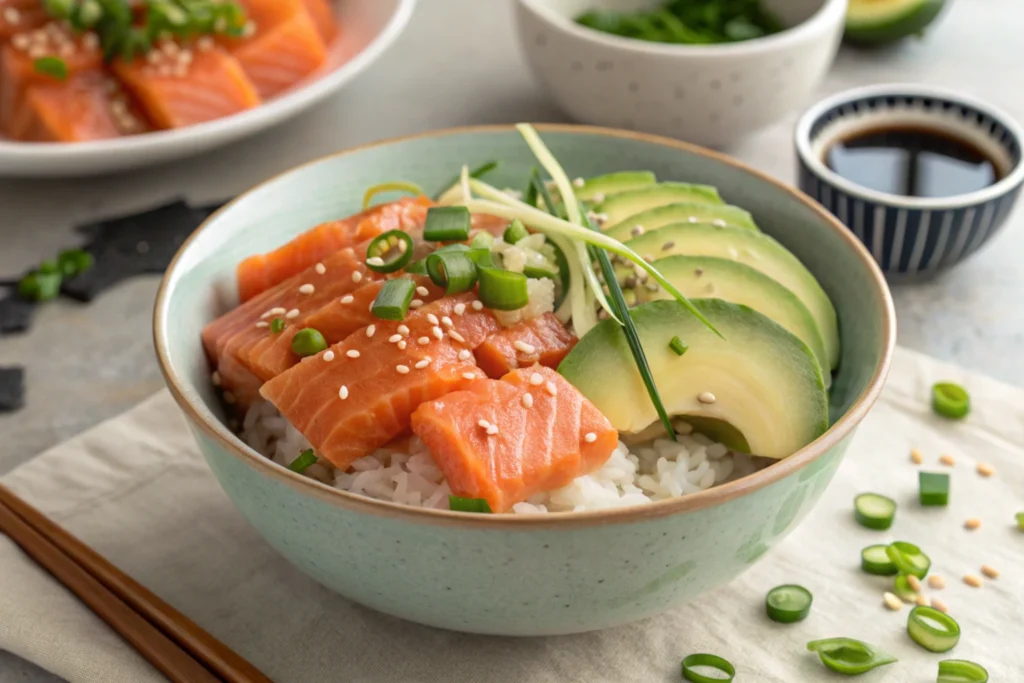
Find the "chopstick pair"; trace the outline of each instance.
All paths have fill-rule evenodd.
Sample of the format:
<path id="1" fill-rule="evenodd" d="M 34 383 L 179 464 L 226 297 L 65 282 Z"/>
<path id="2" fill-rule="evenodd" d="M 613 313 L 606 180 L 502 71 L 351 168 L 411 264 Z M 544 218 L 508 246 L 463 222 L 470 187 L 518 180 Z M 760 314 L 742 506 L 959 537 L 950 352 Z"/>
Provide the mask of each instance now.
<path id="1" fill-rule="evenodd" d="M 270 679 L 249 663 L 168 604 L 126 575 L 94 551 L 5 487 L 0 484 L 0 529 L 38 564 L 49 572 L 171 681 L 186 683 L 270 683 Z"/>

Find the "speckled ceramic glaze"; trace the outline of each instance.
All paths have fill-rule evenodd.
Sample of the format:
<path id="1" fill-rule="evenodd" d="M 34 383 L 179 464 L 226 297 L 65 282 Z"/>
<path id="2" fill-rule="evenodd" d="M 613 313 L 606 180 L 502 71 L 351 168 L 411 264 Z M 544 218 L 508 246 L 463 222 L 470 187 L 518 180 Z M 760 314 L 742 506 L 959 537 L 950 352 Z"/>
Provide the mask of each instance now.
<path id="1" fill-rule="evenodd" d="M 264 184 L 216 213 L 186 244 L 165 277 L 155 312 L 155 336 L 159 358 L 170 388 L 186 414 L 206 460 L 228 496 L 265 539 L 302 571 L 351 599 L 396 616 L 444 628 L 490 634 L 529 635 L 564 634 L 608 627 L 657 613 L 732 579 L 750 566 L 808 513 L 836 471 L 853 431 L 876 398 L 888 367 L 894 337 L 892 305 L 879 271 L 861 245 L 840 224 L 801 195 L 730 160 L 668 140 L 603 129 L 553 126 L 541 128 L 541 134 L 572 176 L 588 176 L 627 168 L 650 169 L 663 179 L 699 181 L 717 185 L 726 200 L 751 210 L 764 231 L 778 238 L 809 266 L 836 303 L 843 335 L 842 365 L 833 387 L 833 428 L 816 442 L 790 458 L 747 478 L 691 496 L 625 510 L 535 516 L 473 515 L 408 508 L 351 495 L 296 475 L 256 454 L 230 433 L 209 382 L 209 369 L 199 340 L 202 326 L 235 303 L 234 266 L 243 257 L 277 245 L 311 225 L 356 211 L 366 186 L 389 180 L 408 179 L 434 191 L 461 165 L 503 160 L 495 184 L 520 185 L 535 161 L 511 127 L 463 129 L 376 144 L 308 164 Z"/>

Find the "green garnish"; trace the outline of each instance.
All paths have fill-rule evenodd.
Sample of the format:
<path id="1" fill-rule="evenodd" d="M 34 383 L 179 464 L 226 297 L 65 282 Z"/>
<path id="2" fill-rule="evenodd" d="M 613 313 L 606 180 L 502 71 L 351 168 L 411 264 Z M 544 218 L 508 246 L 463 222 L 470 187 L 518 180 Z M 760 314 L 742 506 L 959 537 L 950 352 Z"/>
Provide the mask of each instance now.
<path id="1" fill-rule="evenodd" d="M 922 472 L 919 472 L 919 498 L 921 506 L 944 506 L 948 504 L 950 485 L 950 478 L 948 474 L 942 473 Z"/>
<path id="2" fill-rule="evenodd" d="M 421 187 L 415 183 L 403 181 L 395 181 L 375 185 L 367 189 L 364 195 L 362 205 L 363 210 L 369 208 L 374 197 L 378 194 L 388 192 L 402 192 L 419 196 L 420 195 L 425 195 Z"/>
<path id="3" fill-rule="evenodd" d="M 405 269 L 406 274 L 420 275 L 427 275 L 426 259 L 424 258 L 410 263 Z"/>
<path id="4" fill-rule="evenodd" d="M 878 667 L 897 662 L 896 658 L 868 644 L 858 640 L 847 638 L 831 638 L 808 642 L 807 649 L 818 654 L 823 664 L 828 668 L 839 673 L 850 675 L 859 675 Z"/>
<path id="5" fill-rule="evenodd" d="M 66 80 L 68 76 L 68 70 L 67 63 L 61 58 L 51 56 L 47 56 L 36 59 L 33 64 L 34 70 L 38 73 L 49 76 L 58 80 Z"/>
<path id="6" fill-rule="evenodd" d="M 529 301 L 526 275 L 493 267 L 477 265 L 479 287 L 478 292 L 479 299 L 487 308 L 506 311 L 517 310 L 526 306 Z"/>
<path id="7" fill-rule="evenodd" d="M 913 589 L 910 584 L 908 578 L 909 575 L 903 574 L 899 574 L 894 578 L 893 593 L 906 602 L 914 602 L 919 593 Z"/>
<path id="8" fill-rule="evenodd" d="M 935 413 L 950 419 L 962 419 L 970 413 L 970 398 L 968 392 L 960 385 L 949 382 L 942 382 L 932 385 L 932 406 Z"/>
<path id="9" fill-rule="evenodd" d="M 652 10 L 627 12 L 607 10 L 590 10 L 578 16 L 576 22 L 591 29 L 633 39 L 672 44 L 714 44 L 744 41 L 771 35 L 784 29 L 780 20 L 758 0 L 666 0 Z"/>
<path id="10" fill-rule="evenodd" d="M 986 683 L 990 680 L 987 670 L 975 662 L 964 660 L 949 659 L 938 662 L 938 677 L 936 683 Z"/>
<path id="11" fill-rule="evenodd" d="M 812 606 L 813 596 L 806 588 L 798 585 L 783 585 L 771 589 L 766 596 L 766 610 L 769 618 L 780 623 L 792 623 L 801 621 L 807 617 Z"/>
<path id="12" fill-rule="evenodd" d="M 468 239 L 471 227 L 471 218 L 468 208 L 461 206 L 445 206 L 428 208 L 423 234 L 423 239 L 429 241 L 460 242 Z"/>
<path id="13" fill-rule="evenodd" d="M 897 574 L 899 570 L 889 557 L 887 553 L 887 545 L 871 545 L 861 550 L 861 566 L 863 571 L 870 574 L 888 576 Z"/>
<path id="14" fill-rule="evenodd" d="M 83 273 L 91 269 L 95 262 L 94 258 L 92 254 L 81 249 L 71 249 L 62 251 L 58 256 L 57 265 L 59 270 L 63 277 L 67 278 L 71 278 Z"/>
<path id="15" fill-rule="evenodd" d="M 434 284 L 445 289 L 445 294 L 452 295 L 471 290 L 476 283 L 478 278 L 478 267 L 466 251 L 445 251 L 430 254 L 426 260 L 427 273 Z"/>
<path id="16" fill-rule="evenodd" d="M 941 653 L 951 649 L 958 643 L 960 636 L 960 628 L 957 622 L 950 616 L 936 609 L 926 606 L 916 606 L 911 611 L 908 618 L 907 631 L 912 640 L 925 649 L 931 652 Z"/>
<path id="17" fill-rule="evenodd" d="M 272 320 L 269 327 L 271 333 L 276 334 L 280 333 L 284 328 L 286 324 L 284 318 L 277 317 Z"/>
<path id="18" fill-rule="evenodd" d="M 529 232 L 520 220 L 517 218 L 511 222 L 504 232 L 503 239 L 506 243 L 513 244 L 529 236 Z"/>
<path id="19" fill-rule="evenodd" d="M 485 499 L 475 498 L 466 498 L 453 495 L 449 495 L 449 506 L 450 510 L 455 511 L 473 513 L 491 513 L 492 511 L 488 503 Z"/>
<path id="20" fill-rule="evenodd" d="M 379 235 L 370 242 L 366 254 L 366 264 L 369 269 L 381 273 L 390 273 L 399 270 L 407 264 L 412 258 L 414 245 L 412 237 L 401 230 L 391 230 Z"/>
<path id="21" fill-rule="evenodd" d="M 733 681 L 736 672 L 734 666 L 727 660 L 719 656 L 711 654 L 700 653 L 689 655 L 682 660 L 682 679 L 696 683 L 728 683 Z M 725 677 L 705 675 L 693 670 L 698 667 L 710 667 L 725 675 Z"/>
<path id="22" fill-rule="evenodd" d="M 688 345 L 677 336 L 674 336 L 669 343 L 671 350 L 679 356 L 683 356 L 688 349 Z"/>
<path id="23" fill-rule="evenodd" d="M 1016 519 L 1017 525 L 1019 529 L 1024 530 L 1024 512 L 1018 512 L 1015 517 Z"/>
<path id="24" fill-rule="evenodd" d="M 473 169 L 468 171 L 468 177 L 473 178 L 480 178 L 494 170 L 500 166 L 500 162 L 496 161 L 489 161 Z M 461 179 L 461 175 L 452 178 L 447 184 L 442 186 L 443 189 L 435 195 L 434 199 L 437 200 L 450 189 L 460 183 Z"/>
<path id="25" fill-rule="evenodd" d="M 291 348 L 294 353 L 301 357 L 305 357 L 315 355 L 326 349 L 329 345 L 322 333 L 313 328 L 304 328 L 296 333 L 292 339 L 291 344 Z"/>
<path id="26" fill-rule="evenodd" d="M 378 318 L 388 320 L 403 320 L 407 312 L 415 292 L 415 283 L 409 279 L 401 278 L 386 281 L 378 293 L 371 307 L 371 313 Z"/>
<path id="27" fill-rule="evenodd" d="M 490 250 L 494 242 L 494 237 L 489 233 L 481 231 L 475 235 L 469 245 L 471 249 L 483 249 Z"/>
<path id="28" fill-rule="evenodd" d="M 855 518 L 858 523 L 867 528 L 879 530 L 886 530 L 892 526 L 897 506 L 892 499 L 878 494 L 870 493 L 857 495 L 854 501 L 855 513 Z"/>
<path id="29" fill-rule="evenodd" d="M 59 295 L 62 278 L 59 273 L 46 273 L 38 271 L 24 276 L 18 283 L 17 291 L 22 298 L 29 301 L 42 302 L 52 300 Z"/>
<path id="30" fill-rule="evenodd" d="M 913 575 L 920 579 L 926 577 L 931 565 L 931 559 L 917 546 L 908 542 L 898 541 L 887 546 L 886 551 L 889 558 L 896 566 L 900 573 Z"/>
<path id="31" fill-rule="evenodd" d="M 304 451 L 294 460 L 287 466 L 288 469 L 298 473 L 303 473 L 312 465 L 316 463 L 318 458 L 315 454 L 313 449 L 308 449 Z"/>

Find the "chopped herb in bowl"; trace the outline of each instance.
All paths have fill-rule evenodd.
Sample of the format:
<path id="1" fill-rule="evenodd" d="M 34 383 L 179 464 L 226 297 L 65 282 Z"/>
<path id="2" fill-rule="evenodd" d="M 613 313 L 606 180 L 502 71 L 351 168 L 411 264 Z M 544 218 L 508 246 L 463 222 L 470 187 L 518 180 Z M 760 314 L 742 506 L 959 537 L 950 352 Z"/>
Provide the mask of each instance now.
<path id="1" fill-rule="evenodd" d="M 697 45 L 738 42 L 759 38 L 779 32 L 784 28 L 775 14 L 765 8 L 760 0 L 667 0 L 651 11 L 622 12 L 606 10 L 590 10 L 576 17 L 576 22 L 589 28 L 618 36 L 654 42 Z"/>

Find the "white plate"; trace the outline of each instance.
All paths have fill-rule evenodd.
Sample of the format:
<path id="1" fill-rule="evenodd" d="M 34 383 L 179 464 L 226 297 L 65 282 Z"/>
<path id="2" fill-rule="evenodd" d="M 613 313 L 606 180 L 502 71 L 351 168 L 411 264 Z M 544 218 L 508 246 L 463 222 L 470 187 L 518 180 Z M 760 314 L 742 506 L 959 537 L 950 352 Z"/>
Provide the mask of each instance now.
<path id="1" fill-rule="evenodd" d="M 63 177 L 99 174 L 153 165 L 197 154 L 238 140 L 266 129 L 298 114 L 336 92 L 380 57 L 406 27 L 417 0 L 336 0 L 334 8 L 342 32 L 332 45 L 326 65 L 285 93 L 256 108 L 235 115 L 180 129 L 156 132 L 102 141 L 79 143 L 19 143 L 0 138 L 0 177 Z"/>

